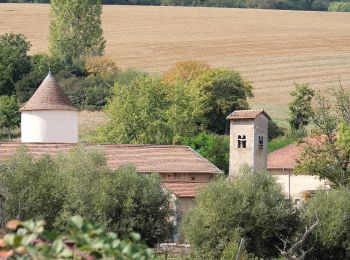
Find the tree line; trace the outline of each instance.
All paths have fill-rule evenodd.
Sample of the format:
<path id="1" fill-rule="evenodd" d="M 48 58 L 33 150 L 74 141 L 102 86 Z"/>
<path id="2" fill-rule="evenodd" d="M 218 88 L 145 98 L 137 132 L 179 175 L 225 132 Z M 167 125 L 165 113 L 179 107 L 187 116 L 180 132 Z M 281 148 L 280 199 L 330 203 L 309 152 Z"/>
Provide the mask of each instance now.
<path id="1" fill-rule="evenodd" d="M 98 0 L 94 0 L 97 2 L 102 2 L 102 4 L 134 5 L 150 5 L 187 6 L 219 7 L 238 8 L 281 9 L 288 10 L 304 10 L 327 11 L 330 6 L 331 0 L 104 0 L 100 1 Z M 50 3 L 50 0 L 0 0 L 0 2 L 9 3 Z M 330 12 L 335 10 L 334 4 L 331 4 Z M 345 0 L 339 3 L 349 2 Z M 342 10 L 346 10 L 343 7 Z M 341 11 L 340 9 L 335 11 Z"/>

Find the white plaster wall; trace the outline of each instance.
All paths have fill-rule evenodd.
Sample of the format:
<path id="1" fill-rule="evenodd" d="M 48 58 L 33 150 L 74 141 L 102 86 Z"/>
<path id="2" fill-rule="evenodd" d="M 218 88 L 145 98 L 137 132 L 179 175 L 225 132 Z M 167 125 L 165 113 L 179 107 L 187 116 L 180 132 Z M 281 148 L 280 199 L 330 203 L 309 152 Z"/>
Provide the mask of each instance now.
<path id="1" fill-rule="evenodd" d="M 278 183 L 282 185 L 283 190 L 286 196 L 288 196 L 289 194 L 289 189 L 290 189 L 290 197 L 293 199 L 301 198 L 304 191 L 314 191 L 320 188 L 324 188 L 326 187 L 325 182 L 323 179 L 321 182 L 317 176 L 303 175 L 293 175 L 290 171 L 290 175 L 289 176 L 288 171 L 271 171 L 270 169 L 270 172 L 276 179 Z M 290 188 L 289 186 L 289 179 L 290 181 Z"/>
<path id="2" fill-rule="evenodd" d="M 48 143 L 78 143 L 78 111 L 58 110 L 39 110 L 37 111 L 25 111 L 21 113 L 21 141 L 25 143 L 31 142 Z"/>
<path id="3" fill-rule="evenodd" d="M 230 125 L 230 149 L 229 172 L 229 176 L 233 177 L 238 175 L 240 170 L 243 165 L 247 165 L 253 168 L 254 164 L 254 154 L 253 156 L 254 148 L 254 120 L 231 120 Z M 246 148 L 238 148 L 238 135 L 246 135 Z"/>

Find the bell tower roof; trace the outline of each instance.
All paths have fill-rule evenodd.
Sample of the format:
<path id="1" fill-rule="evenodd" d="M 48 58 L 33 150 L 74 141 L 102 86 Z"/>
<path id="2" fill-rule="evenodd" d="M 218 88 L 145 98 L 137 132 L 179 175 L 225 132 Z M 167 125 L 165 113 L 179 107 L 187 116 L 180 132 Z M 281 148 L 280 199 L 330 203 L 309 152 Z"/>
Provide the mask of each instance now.
<path id="1" fill-rule="evenodd" d="M 269 119 L 271 119 L 269 115 L 262 109 L 253 109 L 249 110 L 237 110 L 233 112 L 228 116 L 227 117 L 228 120 L 240 120 L 255 119 L 258 115 L 263 114 Z"/>
<path id="2" fill-rule="evenodd" d="M 36 91 L 27 103 L 27 104 L 23 106 L 20 110 L 21 112 L 25 111 L 46 110 L 71 110 L 76 111 L 77 109 L 72 103 L 59 85 L 55 78 L 52 75 L 50 71 L 47 76 Z"/>

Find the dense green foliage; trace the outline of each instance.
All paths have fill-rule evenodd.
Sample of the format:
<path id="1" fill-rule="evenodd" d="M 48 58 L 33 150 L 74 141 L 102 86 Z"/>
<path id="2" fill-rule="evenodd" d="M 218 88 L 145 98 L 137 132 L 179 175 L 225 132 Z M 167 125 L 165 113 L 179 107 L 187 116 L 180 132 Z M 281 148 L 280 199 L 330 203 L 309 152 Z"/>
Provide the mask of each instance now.
<path id="1" fill-rule="evenodd" d="M 100 1 L 101 0 L 51 0 L 50 20 L 49 49 L 52 56 L 57 57 L 64 61 L 65 63 L 70 64 L 76 59 L 82 58 L 84 56 L 102 55 L 105 47 L 106 43 L 102 35 L 101 20 L 102 7 Z"/>
<path id="2" fill-rule="evenodd" d="M 152 246 L 158 242 L 166 240 L 170 232 L 169 219 L 171 212 L 169 205 L 169 196 L 161 189 L 159 175 L 139 175 L 134 168 L 130 166 L 121 167 L 117 172 L 110 171 L 107 167 L 103 153 L 95 150 L 86 150 L 78 148 L 67 154 L 61 154 L 56 159 L 46 156 L 35 159 L 24 150 L 18 152 L 7 162 L 0 166 L 0 193 L 4 200 L 3 206 L 4 212 L 2 217 L 5 221 L 16 218 L 21 220 L 25 219 L 44 220 L 48 229 L 60 230 L 67 217 L 78 214 L 89 219 L 93 219 L 111 231 L 116 232 L 120 238 L 133 231 L 141 234 L 146 243 Z"/>
<path id="3" fill-rule="evenodd" d="M 328 10 L 334 12 L 350 12 L 350 2 L 346 2 L 342 1 L 344 2 L 331 2 L 329 6 Z"/>
<path id="4" fill-rule="evenodd" d="M 186 138 L 182 143 L 189 146 L 220 169 L 226 173 L 228 173 L 229 167 L 229 136 L 219 135 L 208 133 L 203 132 L 193 137 Z"/>
<path id="5" fill-rule="evenodd" d="M 6 226 L 8 231 L 0 241 L 0 258 L 3 259 L 94 259 L 105 259 L 109 258 L 126 260 L 129 259 L 138 259 L 143 260 L 155 258 L 153 251 L 143 244 L 140 239 L 140 235 L 136 233 L 131 233 L 129 237 L 121 240 L 115 233 L 108 232 L 102 227 L 91 221 L 88 221 L 79 216 L 75 216 L 70 218 L 62 233 L 58 234 L 49 230 L 45 230 L 44 221 L 36 221 L 30 220 L 25 222 L 14 220 L 8 222 Z"/>
<path id="6" fill-rule="evenodd" d="M 0 96 L 0 129 L 5 129 L 7 132 L 10 138 L 12 128 L 13 129 L 19 127 L 20 123 L 20 116 L 19 109 L 16 98 L 15 96 Z"/>
<path id="7" fill-rule="evenodd" d="M 7 34 L 0 35 L 0 95 L 10 95 L 14 94 L 15 86 L 15 82 L 21 79 L 24 75 L 30 71 L 30 59 L 27 53 L 31 46 L 30 44 L 22 34 Z"/>
<path id="8" fill-rule="evenodd" d="M 313 133 L 315 135 L 313 139 L 307 140 L 304 150 L 300 157 L 299 162 L 295 169 L 295 173 L 313 175 L 318 176 L 322 179 L 326 179 L 332 182 L 336 186 L 350 186 L 350 170 L 349 166 L 350 160 L 350 96 L 342 87 L 333 91 L 332 95 L 336 98 L 336 102 L 333 106 L 329 100 L 322 96 L 317 95 L 312 121 L 314 125 Z"/>
<path id="9" fill-rule="evenodd" d="M 195 107 L 187 88 L 184 84 L 177 84 L 173 87 L 166 86 L 158 76 L 150 75 L 140 75 L 127 84 L 115 84 L 113 96 L 106 106 L 106 112 L 110 119 L 108 124 L 101 129 L 100 134 L 100 141 L 104 142 L 123 143 L 148 143 L 165 144 L 178 143 L 183 137 L 193 135 L 197 130 L 196 122 L 200 111 Z"/>
<path id="10" fill-rule="evenodd" d="M 303 10 L 316 10 L 327 11 L 330 1 L 328 0 L 205 0 L 201 1 L 197 0 L 102 0 L 102 4 L 116 4 L 139 5 L 164 5 L 187 6 L 197 6 L 220 7 L 252 8 L 273 9 L 280 9 Z M 0 0 L 0 2 L 20 2 L 49 3 L 51 0 Z"/>
<path id="11" fill-rule="evenodd" d="M 252 86 L 250 82 L 243 79 L 240 74 L 236 71 L 225 69 L 213 69 L 201 75 L 189 85 L 190 90 L 204 115 L 204 125 L 207 130 L 219 134 L 223 134 L 229 130 L 229 123 L 226 118 L 233 110 L 245 109 L 250 108 L 247 99 L 253 97 Z"/>
<path id="12" fill-rule="evenodd" d="M 289 204 L 285 199 L 280 186 L 278 185 L 273 177 L 267 174 L 257 174 L 247 173 L 231 181 L 223 178 L 213 182 L 199 192 L 195 206 L 185 217 L 183 224 L 183 231 L 186 241 L 190 243 L 198 256 L 201 258 L 214 259 L 220 259 L 227 247 L 232 243 L 238 243 L 234 240 L 242 237 L 247 240 L 247 252 L 257 257 L 274 257 L 278 256 L 278 251 L 274 245 L 280 246 L 281 242 L 275 234 L 286 237 L 296 228 L 296 220 L 294 214 L 290 212 Z"/>
<path id="13" fill-rule="evenodd" d="M 310 253 L 308 259 L 350 259 L 350 228 L 349 224 L 350 218 L 350 191 L 346 188 L 341 188 L 339 189 L 333 189 L 329 191 L 318 191 L 315 196 L 307 201 L 303 211 L 302 211 L 305 221 L 309 223 L 313 222 L 317 213 L 319 220 L 319 226 L 311 236 L 309 242 L 309 246 L 314 248 Z"/>
<path id="14" fill-rule="evenodd" d="M 307 84 L 300 84 L 302 85 L 295 84 L 295 90 L 290 93 L 293 99 L 289 104 L 290 114 L 289 122 L 291 129 L 298 130 L 308 125 L 311 120 L 313 113 L 311 103 L 315 93 Z"/>

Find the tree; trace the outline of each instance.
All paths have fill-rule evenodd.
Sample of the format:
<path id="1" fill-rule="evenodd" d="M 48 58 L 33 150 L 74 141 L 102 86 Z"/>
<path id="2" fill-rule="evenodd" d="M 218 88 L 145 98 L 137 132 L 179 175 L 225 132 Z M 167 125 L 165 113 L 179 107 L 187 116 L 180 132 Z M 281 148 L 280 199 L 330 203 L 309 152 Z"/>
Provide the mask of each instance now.
<path id="1" fill-rule="evenodd" d="M 308 243 L 308 247 L 313 247 L 308 259 L 348 259 L 350 255 L 349 247 L 350 243 L 350 229 L 348 224 L 350 220 L 350 193 L 348 188 L 343 187 L 338 189 L 332 189 L 328 191 L 321 191 L 316 192 L 315 196 L 306 201 L 306 205 L 303 207 L 302 216 L 305 222 L 311 223 L 314 220 L 316 213 L 319 219 L 319 225 L 311 235 Z"/>
<path id="2" fill-rule="evenodd" d="M 145 242 L 152 247 L 159 243 L 169 241 L 171 233 L 171 223 L 170 218 L 173 212 L 170 208 L 170 194 L 164 191 L 160 184 L 160 176 L 157 174 L 146 175 L 137 173 L 135 167 L 131 165 L 128 165 L 120 168 L 117 172 L 111 173 L 104 178 L 103 186 L 105 187 L 102 198 L 102 202 L 96 210 L 103 213 L 100 216 L 100 223 L 107 223 L 108 229 L 117 233 L 120 238 L 132 232 L 140 233 Z"/>
<path id="3" fill-rule="evenodd" d="M 319 95 L 316 98 L 316 106 L 313 115 L 313 123 L 316 129 L 313 129 L 314 137 L 310 139 L 303 145 L 304 149 L 301 155 L 298 159 L 298 163 L 294 171 L 298 174 L 305 174 L 317 176 L 321 179 L 329 180 L 337 187 L 350 185 L 350 171 L 349 167 L 350 159 L 350 108 L 350 100 L 349 93 L 345 92 L 341 86 L 338 90 L 334 90 L 332 94 L 336 99 L 336 105 L 332 106 L 329 100 Z"/>
<path id="4" fill-rule="evenodd" d="M 232 246 L 231 243 L 238 243 L 242 237 L 246 240 L 246 251 L 251 254 L 257 257 L 263 258 L 276 257 L 279 253 L 277 248 L 271 245 L 281 245 L 280 241 L 276 235 L 285 236 L 291 234 L 297 223 L 294 215 L 290 210 L 289 205 L 284 196 L 280 187 L 272 176 L 263 173 L 259 174 L 248 173 L 239 177 L 233 181 L 222 178 L 209 184 L 206 188 L 202 189 L 196 199 L 195 207 L 186 215 L 183 224 L 183 231 L 186 241 L 192 245 L 197 255 L 201 258 L 216 259 L 220 259 L 227 246 Z"/>
<path id="5" fill-rule="evenodd" d="M 295 84 L 295 90 L 290 93 L 292 97 L 294 97 L 293 101 L 289 103 L 290 115 L 289 122 L 291 129 L 298 130 L 309 124 L 312 116 L 312 108 L 311 103 L 315 93 L 307 84 L 300 84 L 302 85 Z"/>
<path id="6" fill-rule="evenodd" d="M 193 80 L 194 80 L 204 73 L 209 71 L 210 67 L 207 63 L 199 61 L 194 61 L 190 60 L 188 61 L 182 61 L 177 63 L 166 72 L 164 73 L 163 80 L 168 84 L 173 84 L 178 80 L 187 82 L 187 83 Z"/>
<path id="7" fill-rule="evenodd" d="M 20 126 L 20 116 L 19 107 L 15 96 L 0 96 L 0 129 L 2 128 L 6 130 L 10 140 L 11 136 L 11 130 Z"/>
<path id="8" fill-rule="evenodd" d="M 229 169 L 229 137 L 224 135 L 219 135 L 208 133 L 203 132 L 195 136 L 189 137 L 184 139 L 183 143 L 189 146 L 211 162 L 220 169 L 227 173 Z"/>
<path id="9" fill-rule="evenodd" d="M 55 222 L 61 211 L 65 196 L 65 187 L 61 184 L 63 179 L 55 170 L 55 164 L 53 160 L 47 156 L 34 160 L 32 156 L 28 154 L 24 148 L 23 148 L 4 164 L 4 170 L 0 172 L 0 191 L 5 199 L 3 204 L 4 214 L 4 222 L 14 219 L 22 220 L 27 219 L 41 219 L 45 220 L 46 224 L 49 229 L 53 228 Z"/>
<path id="10" fill-rule="evenodd" d="M 170 232 L 170 220 L 172 212 L 169 206 L 169 194 L 162 189 L 160 182 L 160 177 L 156 174 L 138 174 L 135 168 L 131 166 L 125 166 L 115 171 L 108 170 L 104 153 L 99 150 L 78 147 L 66 154 L 60 154 L 53 158 L 48 155 L 36 158 L 31 155 L 23 148 L 1 166 L 0 171 L 0 197 L 5 198 L 2 205 L 4 212 L 3 217 L 5 222 L 12 219 L 24 220 L 25 219 L 44 220 L 46 227 L 50 230 L 62 231 L 67 218 L 77 214 L 89 219 L 93 219 L 108 230 L 116 233 L 121 237 L 127 236 L 131 232 L 139 232 L 148 245 L 153 245 L 167 239 Z"/>
<path id="11" fill-rule="evenodd" d="M 167 144 L 178 143 L 183 137 L 191 135 L 196 132 L 197 128 L 196 122 L 199 117 L 200 111 L 194 105 L 193 99 L 190 95 L 188 89 L 182 84 L 178 84 L 171 88 L 165 85 L 159 77 L 150 75 L 140 75 L 127 84 L 115 84 L 113 96 L 107 105 L 105 110 L 110 120 L 99 132 L 99 138 L 101 142 L 124 143 L 138 143 Z"/>
<path id="12" fill-rule="evenodd" d="M 51 0 L 50 23 L 49 48 L 51 55 L 58 57 L 68 64 L 72 64 L 73 60 L 86 56 L 102 55 L 105 47 L 106 43 L 102 35 L 101 20 L 102 7 L 100 1 L 101 0 Z"/>
<path id="13" fill-rule="evenodd" d="M 7 33 L 0 36 L 0 95 L 10 95 L 14 94 L 14 86 L 15 82 L 21 79 L 24 75 L 30 71 L 30 60 L 27 54 L 31 46 L 31 45 L 26 39 L 24 35 L 20 34 Z"/>
<path id="14" fill-rule="evenodd" d="M 214 133 L 221 134 L 225 133 L 228 129 L 228 126 L 226 118 L 232 111 L 240 109 L 247 109 L 249 106 L 247 99 L 253 97 L 252 88 L 251 83 L 243 79 L 238 72 L 226 69 L 214 69 L 203 74 L 190 84 L 190 88 L 195 99 L 198 105 L 203 112 L 204 116 L 206 129 Z"/>

